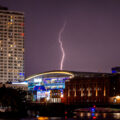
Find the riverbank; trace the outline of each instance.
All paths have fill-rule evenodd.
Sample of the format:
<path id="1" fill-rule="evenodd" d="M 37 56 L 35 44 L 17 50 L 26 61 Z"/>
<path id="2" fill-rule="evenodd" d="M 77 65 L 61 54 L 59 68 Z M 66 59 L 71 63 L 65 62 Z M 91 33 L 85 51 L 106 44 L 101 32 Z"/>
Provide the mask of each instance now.
<path id="1" fill-rule="evenodd" d="M 96 104 L 90 104 L 74 105 L 66 105 L 62 103 L 52 103 L 48 104 L 32 103 L 28 103 L 27 105 L 26 103 L 25 109 L 23 111 L 15 112 L 0 112 L 0 117 L 7 118 L 11 118 L 15 117 L 13 118 L 32 117 L 41 116 L 56 117 L 56 116 L 59 117 L 63 117 L 67 115 L 70 116 L 72 116 L 74 111 L 79 111 L 86 112 L 84 111 L 89 112 L 90 112 L 90 107 L 94 107 L 92 106 L 95 105 L 96 107 L 96 112 L 120 112 L 120 105 L 111 105 L 107 104 L 107 105 Z"/>

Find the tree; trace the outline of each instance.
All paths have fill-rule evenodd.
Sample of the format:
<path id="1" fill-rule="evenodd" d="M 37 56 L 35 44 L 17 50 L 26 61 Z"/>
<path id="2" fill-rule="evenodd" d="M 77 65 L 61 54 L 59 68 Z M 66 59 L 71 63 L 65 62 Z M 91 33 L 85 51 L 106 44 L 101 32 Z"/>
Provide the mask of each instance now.
<path id="1" fill-rule="evenodd" d="M 0 88 L 0 102 L 3 107 L 10 107 L 13 112 L 17 112 L 25 110 L 26 98 L 27 93 L 24 91 L 19 89 L 7 88 L 4 86 Z"/>

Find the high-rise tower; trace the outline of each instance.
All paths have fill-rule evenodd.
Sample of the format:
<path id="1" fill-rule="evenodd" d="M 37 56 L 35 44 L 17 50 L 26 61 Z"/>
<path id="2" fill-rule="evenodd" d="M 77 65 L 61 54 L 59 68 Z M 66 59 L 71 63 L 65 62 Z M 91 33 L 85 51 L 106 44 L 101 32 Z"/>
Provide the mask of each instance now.
<path id="1" fill-rule="evenodd" d="M 1 7 L 0 5 L 0 82 L 5 83 L 5 82 L 16 81 L 23 81 L 24 79 L 24 14 L 22 12 L 10 11 L 5 7 Z"/>

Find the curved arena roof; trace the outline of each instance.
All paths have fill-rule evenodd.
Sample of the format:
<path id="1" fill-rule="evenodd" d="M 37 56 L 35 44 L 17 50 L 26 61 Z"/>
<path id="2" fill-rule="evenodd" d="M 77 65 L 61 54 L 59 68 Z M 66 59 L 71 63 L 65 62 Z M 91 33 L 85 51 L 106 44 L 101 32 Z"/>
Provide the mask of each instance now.
<path id="1" fill-rule="evenodd" d="M 26 81 L 28 81 L 34 78 L 39 77 L 45 78 L 54 77 L 66 77 L 73 78 L 74 76 L 75 75 L 71 72 L 63 71 L 49 71 L 51 72 L 46 72 L 38 74 L 33 75 L 27 78 L 26 77 Z"/>

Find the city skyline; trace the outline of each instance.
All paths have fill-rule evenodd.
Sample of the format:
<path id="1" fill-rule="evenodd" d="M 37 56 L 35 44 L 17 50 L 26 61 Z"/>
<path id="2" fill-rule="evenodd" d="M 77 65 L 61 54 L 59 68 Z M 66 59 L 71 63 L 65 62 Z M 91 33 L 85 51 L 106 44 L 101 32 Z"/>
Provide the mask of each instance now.
<path id="1" fill-rule="evenodd" d="M 119 46 L 120 42 L 119 37 L 120 16 L 119 14 L 120 10 L 119 5 L 120 7 L 120 1 L 116 1 L 112 0 L 108 1 L 99 0 L 96 2 L 95 0 L 91 1 L 87 0 L 81 1 L 76 0 L 76 1 L 71 0 L 67 1 L 61 0 L 57 1 L 55 0 L 47 1 L 49 0 L 43 1 L 44 0 L 38 1 L 29 0 L 29 2 L 23 0 L 19 1 L 11 0 L 12 1 L 7 0 L 5 1 L 1 0 L 1 5 L 7 7 L 11 10 L 19 11 L 25 13 L 25 70 L 26 76 L 46 71 L 57 70 L 59 69 L 61 57 L 61 51 L 59 46 L 58 39 L 59 32 L 65 21 L 67 21 L 66 28 L 62 34 L 63 39 L 62 40 L 66 55 L 65 61 L 64 63 L 63 70 L 81 71 L 86 72 L 111 72 L 111 68 L 120 65 L 119 60 L 120 62 L 119 50 L 120 50 Z"/>

